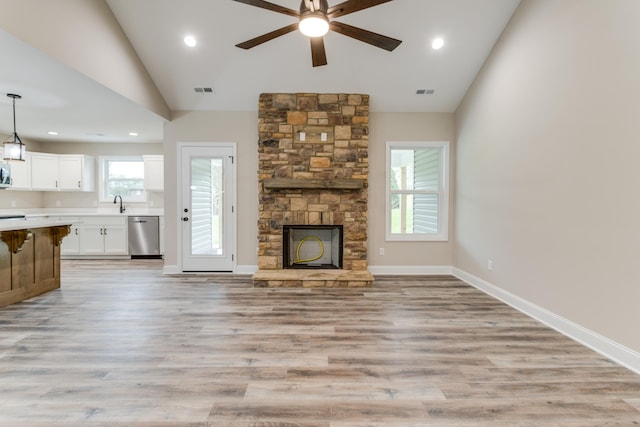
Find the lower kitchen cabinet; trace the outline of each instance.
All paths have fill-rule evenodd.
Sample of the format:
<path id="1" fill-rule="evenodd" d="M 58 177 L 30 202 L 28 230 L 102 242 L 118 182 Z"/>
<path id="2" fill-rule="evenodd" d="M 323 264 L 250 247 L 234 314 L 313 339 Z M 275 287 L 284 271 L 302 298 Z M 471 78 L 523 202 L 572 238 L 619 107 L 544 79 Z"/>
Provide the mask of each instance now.
<path id="1" fill-rule="evenodd" d="M 119 256 L 128 255 L 127 222 L 127 216 L 87 216 L 70 219 L 72 223 L 71 232 L 63 241 L 62 245 L 61 254 L 64 258 L 69 258 L 89 256 Z"/>
<path id="2" fill-rule="evenodd" d="M 71 222 L 70 230 L 70 234 L 66 236 L 63 240 L 61 247 L 61 256 L 68 257 L 80 254 L 80 226 L 77 218 L 65 218 Z"/>
<path id="3" fill-rule="evenodd" d="M 82 255 L 128 255 L 127 229 L 126 216 L 120 217 L 85 217 L 81 228 L 80 239 L 80 251 Z"/>

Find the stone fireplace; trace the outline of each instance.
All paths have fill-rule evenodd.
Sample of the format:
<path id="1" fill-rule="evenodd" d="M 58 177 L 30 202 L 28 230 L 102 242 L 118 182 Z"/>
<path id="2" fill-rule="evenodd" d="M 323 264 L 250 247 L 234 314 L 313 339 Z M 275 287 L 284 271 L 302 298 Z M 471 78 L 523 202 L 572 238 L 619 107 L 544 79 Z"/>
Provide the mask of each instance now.
<path id="1" fill-rule="evenodd" d="M 258 271 L 253 275 L 254 286 L 306 286 L 338 286 L 353 287 L 370 286 L 374 279 L 367 269 L 368 138 L 369 95 L 351 94 L 299 94 L 261 94 L 259 102 L 259 168 Z M 334 237 L 320 236 L 299 231 L 299 239 L 292 243 L 290 229 L 310 229 L 323 230 L 340 229 L 342 243 L 337 243 Z M 306 262 L 306 268 L 299 268 L 299 261 L 316 257 L 328 242 L 334 257 L 339 249 L 341 255 L 339 263 L 332 260 L 327 266 L 325 255 L 320 263 Z M 292 263 L 299 241 L 307 236 L 298 251 L 308 254 Z M 291 245 L 297 246 L 291 256 Z"/>

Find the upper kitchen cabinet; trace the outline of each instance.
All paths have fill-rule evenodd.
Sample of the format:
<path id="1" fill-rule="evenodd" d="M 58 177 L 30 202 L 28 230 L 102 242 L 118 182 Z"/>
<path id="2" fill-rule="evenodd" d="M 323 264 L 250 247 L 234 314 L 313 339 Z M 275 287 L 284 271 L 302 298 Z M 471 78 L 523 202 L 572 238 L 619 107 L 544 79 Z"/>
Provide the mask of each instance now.
<path id="1" fill-rule="evenodd" d="M 12 161 L 10 165 L 11 167 L 11 190 L 31 190 L 31 157 L 30 153 L 26 153 L 25 157 L 25 161 Z"/>
<path id="2" fill-rule="evenodd" d="M 58 190 L 58 158 L 56 154 L 36 153 L 31 153 L 31 188 L 34 190 Z"/>
<path id="3" fill-rule="evenodd" d="M 53 190 L 64 191 L 95 191 L 95 160 L 92 156 L 78 155 L 60 155 L 44 153 L 31 153 L 31 189 L 49 191 Z"/>
<path id="4" fill-rule="evenodd" d="M 95 191 L 95 160 L 92 156 L 78 155 L 58 155 L 58 178 L 60 190 L 75 191 Z"/>
<path id="5" fill-rule="evenodd" d="M 164 191 L 164 159 L 163 155 L 143 155 L 144 163 L 144 189 L 147 191 Z"/>

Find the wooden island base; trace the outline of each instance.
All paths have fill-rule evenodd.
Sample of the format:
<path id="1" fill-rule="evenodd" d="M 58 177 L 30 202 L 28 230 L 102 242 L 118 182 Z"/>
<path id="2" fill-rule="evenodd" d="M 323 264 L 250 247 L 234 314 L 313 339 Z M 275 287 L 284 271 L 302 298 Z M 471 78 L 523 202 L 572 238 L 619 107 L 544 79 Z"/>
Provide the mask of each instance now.
<path id="1" fill-rule="evenodd" d="M 53 226 L 33 227 L 22 229 L 0 231 L 0 307 L 10 305 L 54 289 L 60 288 L 60 245 L 62 240 L 69 232 L 69 225 L 57 225 Z"/>

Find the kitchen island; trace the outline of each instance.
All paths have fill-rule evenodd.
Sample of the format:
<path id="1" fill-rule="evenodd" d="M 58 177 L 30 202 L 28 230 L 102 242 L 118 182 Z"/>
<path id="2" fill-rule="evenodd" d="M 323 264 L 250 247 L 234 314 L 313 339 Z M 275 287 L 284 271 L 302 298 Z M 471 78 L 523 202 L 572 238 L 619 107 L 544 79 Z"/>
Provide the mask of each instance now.
<path id="1" fill-rule="evenodd" d="M 0 308 L 12 304 L 60 287 L 60 246 L 63 238 L 69 233 L 70 227 L 68 221 L 43 218 L 33 219 L 14 218 L 10 219 L 0 219 Z"/>

